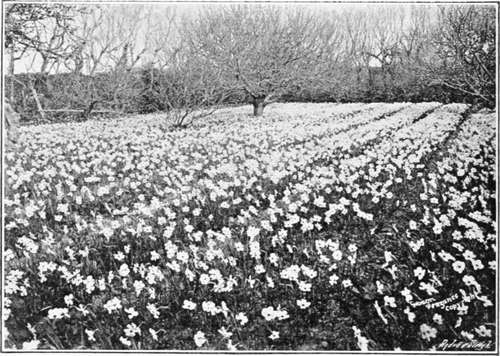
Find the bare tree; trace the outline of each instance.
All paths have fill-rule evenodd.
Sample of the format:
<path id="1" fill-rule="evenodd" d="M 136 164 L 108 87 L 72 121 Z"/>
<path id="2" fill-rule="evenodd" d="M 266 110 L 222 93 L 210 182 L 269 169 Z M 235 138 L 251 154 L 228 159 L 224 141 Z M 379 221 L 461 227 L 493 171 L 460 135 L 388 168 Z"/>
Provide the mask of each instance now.
<path id="1" fill-rule="evenodd" d="M 184 27 L 184 33 L 190 42 L 190 46 L 208 62 L 219 68 L 234 88 L 243 90 L 251 97 L 255 116 L 262 115 L 265 106 L 290 90 L 299 90 L 308 83 L 319 77 L 318 66 L 326 57 L 332 54 L 330 44 L 335 38 L 335 25 L 326 21 L 320 21 L 311 14 L 299 9 L 295 11 L 289 11 L 279 7 L 250 5 L 238 5 L 236 6 L 224 6 L 205 10 L 194 20 L 187 23 Z"/>
<path id="2" fill-rule="evenodd" d="M 145 6 L 136 6 L 132 7 L 117 5 L 95 6 L 78 18 L 79 26 L 76 36 L 73 55 L 67 58 L 65 65 L 74 75 L 68 84 L 69 88 L 72 94 L 83 107 L 82 116 L 86 117 L 100 105 L 108 106 L 104 110 L 124 111 L 134 96 L 138 95 L 134 83 L 134 70 L 148 49 L 148 42 L 138 38 L 140 33 L 147 39 L 148 35 L 147 28 L 141 28 L 149 19 L 151 12 L 147 10 Z"/>
<path id="3" fill-rule="evenodd" d="M 76 62 L 83 61 L 85 65 L 83 69 L 87 74 L 92 75 L 97 72 L 111 70 L 121 66 L 131 67 L 137 63 L 146 49 L 137 45 L 137 39 L 140 26 L 146 15 L 144 10 L 144 6 L 127 7 L 120 5 L 107 5 L 94 7 L 78 18 L 79 25 L 78 30 L 76 35 L 78 39 L 75 46 L 77 50 L 76 56 L 69 57 L 66 64 L 69 69 L 74 69 Z M 122 61 L 126 58 L 126 62 Z"/>
<path id="4" fill-rule="evenodd" d="M 466 95 L 471 96 L 493 107 L 495 103 L 496 44 L 495 28 L 496 24 L 495 7 L 486 5 L 462 5 L 460 6 L 448 6 L 441 9 L 439 16 L 439 25 L 436 29 L 434 42 L 441 62 L 439 67 L 431 66 L 431 71 L 437 79 L 435 83 L 445 86 Z"/>
<path id="5" fill-rule="evenodd" d="M 417 63 L 422 64 L 425 58 L 426 54 L 430 51 L 431 41 L 430 35 L 431 31 L 431 22 L 435 11 L 429 6 L 410 6 L 409 13 L 405 16 L 401 16 L 399 26 L 401 33 L 399 37 L 399 61 L 404 62 Z"/>
<path id="6" fill-rule="evenodd" d="M 352 9 L 342 13 L 343 22 L 342 26 L 347 35 L 344 42 L 346 55 L 344 62 L 346 68 L 355 68 L 356 79 L 352 78 L 351 83 L 355 82 L 357 87 L 355 91 L 359 92 L 360 97 L 366 100 L 374 98 L 388 100 L 397 100 L 401 97 L 417 99 L 424 90 L 423 86 L 428 84 L 428 77 L 425 70 L 425 62 L 431 62 L 432 45 L 429 36 L 432 19 L 435 9 L 429 6 L 419 6 L 403 7 L 392 5 L 388 6 L 379 6 L 376 12 L 366 9 Z M 343 79 L 346 87 L 351 85 L 347 77 Z"/>
<path id="7" fill-rule="evenodd" d="M 175 127 L 185 128 L 196 120 L 210 115 L 220 108 L 224 101 L 232 91 L 223 79 L 223 74 L 220 68 L 209 64 L 198 53 L 188 46 L 185 41 L 178 37 L 176 31 L 170 26 L 165 27 L 161 26 L 158 30 L 154 53 L 156 55 L 154 63 L 151 63 L 147 69 L 149 75 L 156 76 L 156 85 L 146 88 L 148 95 L 152 95 L 161 101 L 161 106 L 167 111 L 167 121 Z M 150 78 L 149 83 L 153 83 L 153 78 Z"/>
<path id="8" fill-rule="evenodd" d="M 10 53 L 10 61 L 9 65 L 11 101 L 14 105 L 14 84 L 16 80 L 14 76 L 15 61 L 20 59 L 29 54 L 33 57 L 40 56 L 42 60 L 39 72 L 45 75 L 64 58 L 68 57 L 73 52 L 71 38 L 75 32 L 74 15 L 86 9 L 80 6 L 73 6 L 58 4 L 13 4 L 6 6 L 5 23 L 5 47 Z M 36 103 L 40 116 L 44 119 L 44 113 L 39 96 L 35 88 L 33 78 L 29 76 L 27 85 Z"/>
<path id="9" fill-rule="evenodd" d="M 363 14 L 358 11 L 350 11 L 342 12 L 343 23 L 342 27 L 346 34 L 344 42 L 345 50 L 345 57 L 346 65 L 356 67 L 356 77 L 358 85 L 360 84 L 360 74 L 362 67 L 366 66 L 367 61 L 368 43 L 367 29 L 368 27 L 367 22 L 368 20 L 366 14 Z"/>
<path id="10" fill-rule="evenodd" d="M 25 53 L 27 51 L 34 51 L 42 56 L 42 73 L 47 67 L 51 59 L 56 59 L 67 56 L 70 49 L 67 39 L 75 32 L 75 24 L 73 20 L 77 13 L 86 9 L 80 6 L 72 6 L 60 4 L 21 4 L 6 5 L 5 22 L 5 47 L 15 52 Z"/>
<path id="11" fill-rule="evenodd" d="M 156 10 L 156 16 L 152 16 L 148 17 L 147 25 L 149 32 L 146 41 L 148 45 L 149 52 L 145 55 L 149 57 L 149 62 L 161 69 L 168 65 L 170 61 L 181 48 L 179 44 L 180 36 L 178 29 L 179 25 L 179 19 L 174 7 L 167 7 L 162 9 L 163 11 Z"/>
<path id="12" fill-rule="evenodd" d="M 220 78 L 215 70 L 205 67 L 203 62 L 192 58 L 188 58 L 184 57 L 172 63 L 166 70 L 166 77 L 167 81 L 164 81 L 164 98 L 167 108 L 167 116 L 169 121 L 176 127 L 185 128 L 196 120 L 209 116 L 219 109 L 231 91 L 220 82 Z"/>

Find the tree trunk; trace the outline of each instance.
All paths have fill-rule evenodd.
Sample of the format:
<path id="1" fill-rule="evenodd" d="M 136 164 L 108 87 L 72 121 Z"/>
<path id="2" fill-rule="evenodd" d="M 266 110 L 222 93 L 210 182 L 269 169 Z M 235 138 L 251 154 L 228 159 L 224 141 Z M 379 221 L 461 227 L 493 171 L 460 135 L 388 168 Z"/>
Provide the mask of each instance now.
<path id="1" fill-rule="evenodd" d="M 43 121 L 45 118 L 45 117 L 42 105 L 41 104 L 34 86 L 34 84 L 31 79 L 29 82 L 29 83 L 31 91 L 37 107 L 37 109 Z"/>
<path id="2" fill-rule="evenodd" d="M 265 98 L 263 97 L 259 97 L 261 98 L 253 98 L 253 102 L 252 102 L 254 110 L 254 116 L 262 116 L 264 108 L 264 102 Z"/>
<path id="3" fill-rule="evenodd" d="M 10 78 L 10 103 L 11 105 L 15 105 L 15 97 L 14 90 L 15 92 L 14 75 L 14 64 L 15 66 L 14 60 L 15 62 L 14 56 L 14 52 L 12 49 L 10 52 L 10 60 L 9 64 L 8 71 Z"/>
<path id="4" fill-rule="evenodd" d="M 11 146 L 16 144 L 17 140 L 17 136 L 20 117 L 13 109 L 9 103 L 5 103 L 4 114 L 7 146 Z"/>
<path id="5" fill-rule="evenodd" d="M 40 73 L 45 74 L 47 74 L 48 73 L 47 68 L 49 64 L 49 59 L 46 57 L 42 55 L 42 64 L 40 69 Z"/>
<path id="6" fill-rule="evenodd" d="M 88 119 L 90 115 L 90 114 L 95 106 L 99 101 L 95 100 L 93 101 L 92 101 L 82 113 L 81 116 L 81 118 L 86 119 Z"/>

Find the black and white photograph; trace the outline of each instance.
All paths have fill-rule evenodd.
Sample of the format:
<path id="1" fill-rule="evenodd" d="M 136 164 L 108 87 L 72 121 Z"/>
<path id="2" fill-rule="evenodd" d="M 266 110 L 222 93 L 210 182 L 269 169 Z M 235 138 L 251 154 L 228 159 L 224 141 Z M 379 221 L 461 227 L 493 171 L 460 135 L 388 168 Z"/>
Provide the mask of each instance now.
<path id="1" fill-rule="evenodd" d="M 497 84 L 498 2 L 428 2 L 146 1 L 2 1 L 2 185 L 1 198 L 2 353 L 49 353 L 60 351 L 79 353 L 306 353 L 479 354 L 498 355 L 497 196 L 498 105 Z"/>

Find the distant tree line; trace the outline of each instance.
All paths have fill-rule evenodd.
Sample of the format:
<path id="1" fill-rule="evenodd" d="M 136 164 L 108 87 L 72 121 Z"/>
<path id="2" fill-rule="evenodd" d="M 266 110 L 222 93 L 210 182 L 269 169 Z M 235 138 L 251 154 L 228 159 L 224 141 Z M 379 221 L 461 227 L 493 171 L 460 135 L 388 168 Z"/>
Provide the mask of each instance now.
<path id="1" fill-rule="evenodd" d="M 274 5 L 203 5 L 199 13 L 188 16 L 177 15 L 173 6 L 159 9 L 145 6 L 86 6 L 38 4 L 13 4 L 6 6 L 5 48 L 10 58 L 5 88 L 7 98 L 26 121 L 48 120 L 55 115 L 76 115 L 84 119 L 94 113 L 136 113 L 163 112 L 177 124 L 183 126 L 225 104 L 252 103 L 256 117 L 262 114 L 266 105 L 279 100 L 320 102 L 424 101 L 465 102 L 488 107 L 495 107 L 496 43 L 496 7 L 487 5 L 383 6 L 336 11 L 320 11 L 297 5 L 292 9 Z M 16 63 L 37 56 L 38 64 L 28 73 L 14 75 Z"/>

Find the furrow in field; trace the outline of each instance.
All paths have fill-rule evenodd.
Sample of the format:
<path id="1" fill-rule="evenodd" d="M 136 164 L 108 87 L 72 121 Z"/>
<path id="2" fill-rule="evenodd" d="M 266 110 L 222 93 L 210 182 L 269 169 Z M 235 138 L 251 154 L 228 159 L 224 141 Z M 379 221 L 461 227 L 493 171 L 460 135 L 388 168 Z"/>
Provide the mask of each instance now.
<path id="1" fill-rule="evenodd" d="M 262 178 L 266 178 L 275 181 L 277 179 L 276 171 L 282 171 L 283 167 L 279 167 L 280 163 L 296 165 L 298 162 L 297 170 L 302 163 L 297 161 L 298 158 L 307 161 L 314 160 L 314 156 L 322 153 L 323 149 L 341 149 L 345 141 L 355 133 L 359 131 L 366 135 L 373 135 L 379 133 L 383 135 L 391 131 L 393 127 L 398 127 L 412 121 L 416 115 L 417 116 L 431 107 L 435 107 L 437 104 L 423 104 L 420 106 L 412 109 L 408 108 L 405 109 L 400 106 L 393 109 L 399 113 L 390 115 L 380 113 L 380 111 L 365 117 L 353 128 L 351 123 L 346 123 L 346 125 L 336 125 L 329 133 L 325 133 L 323 128 L 320 129 L 321 133 L 306 142 L 295 142 L 282 147 L 274 154 L 268 153 L 269 149 L 250 152 L 246 155 L 238 159 L 238 157 L 233 158 L 233 162 L 239 163 L 242 170 L 232 172 L 232 175 L 236 174 L 245 176 L 245 170 L 249 169 L 247 162 L 250 159 L 256 162 L 261 162 L 259 168 L 263 170 L 264 174 Z M 205 172 L 211 177 L 224 178 L 225 170 L 229 170 L 231 163 L 223 165 L 214 164 L 209 167 L 204 168 Z M 363 142 L 351 141 L 350 147 Z M 279 182 L 275 182 L 276 187 L 280 185 Z M 384 107 L 383 112 L 387 112 Z M 385 119 L 380 117 L 385 115 Z M 332 134 L 332 132 L 337 132 L 337 134 Z M 284 171 L 285 175 L 289 174 Z"/>
<path id="2" fill-rule="evenodd" d="M 333 184 L 341 183 L 356 186 L 366 178 L 382 176 L 385 181 L 393 181 L 395 172 L 402 172 L 400 179 L 413 179 L 416 172 L 424 167 L 420 162 L 426 154 L 430 153 L 443 142 L 450 133 L 456 128 L 461 118 L 459 114 L 449 112 L 446 107 L 442 107 L 412 125 L 405 127 L 398 131 L 389 139 L 369 148 L 361 155 L 341 159 L 337 162 L 317 167 L 316 172 L 320 172 L 312 181 L 323 178 Z M 365 188 L 365 191 L 378 197 L 383 197 L 387 191 L 387 187 L 381 184 Z"/>
<path id="3" fill-rule="evenodd" d="M 383 106 L 361 113 L 357 114 L 353 117 L 339 122 L 329 122 L 324 125 L 318 125 L 314 127 L 306 128 L 307 132 L 305 136 L 299 132 L 297 132 L 300 138 L 295 140 L 292 143 L 286 142 L 276 145 L 276 149 L 281 149 L 290 145 L 300 145 L 312 140 L 316 140 L 336 135 L 358 129 L 364 125 L 390 117 L 410 106 L 409 104 L 394 104 L 390 106 Z M 299 129 L 301 128 L 299 124 Z"/>
<path id="4" fill-rule="evenodd" d="M 288 184 L 294 181 L 304 179 L 308 176 L 309 172 L 317 162 L 318 154 L 321 158 L 324 149 L 342 151 L 346 152 L 379 136 L 392 135 L 392 131 L 398 128 L 409 124 L 426 112 L 435 108 L 438 104 L 422 104 L 412 108 L 408 108 L 378 121 L 372 121 L 362 128 L 352 129 L 351 135 L 345 134 L 313 140 L 310 144 L 290 146 L 286 151 L 281 152 L 277 155 L 252 156 L 240 157 L 244 165 L 239 168 L 241 170 L 228 173 L 232 167 L 222 167 L 215 165 L 210 169 L 204 168 L 204 173 L 213 179 L 199 178 L 198 185 L 197 198 L 205 200 L 212 194 L 217 194 L 231 187 L 235 196 L 243 196 L 247 194 L 256 194 L 255 188 L 264 185 L 275 192 L 277 198 L 282 196 L 284 190 L 288 189 Z M 254 176 L 253 169 L 259 169 L 265 173 L 257 178 L 239 182 L 233 180 L 232 176 Z M 216 204 L 210 208 L 216 214 L 224 214 Z M 252 162 L 261 162 L 259 167 L 252 167 Z M 184 193 L 178 191 L 176 197 L 180 198 Z M 345 140 L 350 138 L 350 145 L 345 145 Z M 212 181 L 218 181 L 217 185 L 213 185 Z M 282 164 L 288 166 L 286 169 Z M 171 190 L 171 194 L 176 193 Z"/>

